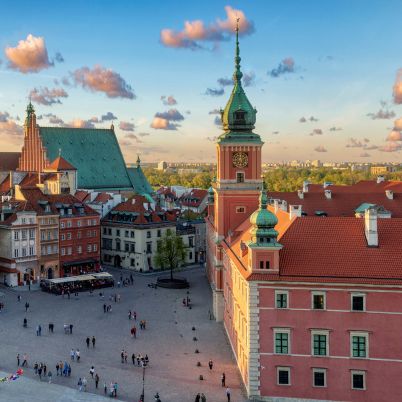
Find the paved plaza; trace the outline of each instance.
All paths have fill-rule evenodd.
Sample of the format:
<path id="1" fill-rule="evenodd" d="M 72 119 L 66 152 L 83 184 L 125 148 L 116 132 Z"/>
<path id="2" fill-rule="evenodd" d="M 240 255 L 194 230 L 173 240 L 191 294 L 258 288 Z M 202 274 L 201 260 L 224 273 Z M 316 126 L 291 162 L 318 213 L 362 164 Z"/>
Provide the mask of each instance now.
<path id="1" fill-rule="evenodd" d="M 202 268 L 195 268 L 182 273 L 190 282 L 190 294 L 192 309 L 182 306 L 182 300 L 186 295 L 186 290 L 151 289 L 147 285 L 156 281 L 156 276 L 134 276 L 134 286 L 104 289 L 105 297 L 103 301 L 97 292 L 92 295 L 86 292 L 70 299 L 38 291 L 17 291 L 0 287 L 1 301 L 5 303 L 5 308 L 0 314 L 0 371 L 11 373 L 17 369 L 16 354 L 28 354 L 29 368 L 25 369 L 24 378 L 8 384 L 0 384 L 0 396 L 28 392 L 31 387 L 40 390 L 45 401 L 101 400 L 89 395 L 89 399 L 78 399 L 78 393 L 67 388 L 77 388 L 78 377 L 88 378 L 88 392 L 103 396 L 103 382 L 117 381 L 119 385 L 118 396 L 120 400 L 138 402 L 142 388 L 142 368 L 131 364 L 131 353 L 149 355 L 150 363 L 145 375 L 145 401 L 154 401 L 154 393 L 159 392 L 162 402 L 193 402 L 197 392 L 204 392 L 208 402 L 226 402 L 225 390 L 221 385 L 221 373 L 225 372 L 227 385 L 231 388 L 233 402 L 247 401 L 240 386 L 241 380 L 228 342 L 222 324 L 209 319 L 211 307 L 211 292 Z M 55 366 L 58 361 L 70 361 L 70 352 L 72 348 L 81 350 L 81 362 L 71 362 L 72 370 L 71 377 L 57 377 Z M 41 385 L 33 372 L 34 362 L 44 362 L 53 374 L 53 386 L 43 381 Z M 137 339 L 131 338 L 130 329 L 135 321 L 127 319 L 129 310 L 137 311 Z M 99 390 L 95 390 L 95 384 L 88 371 L 92 365 L 100 377 Z M 85 341 L 87 337 L 96 336 L 96 347 L 87 348 Z M 73 335 L 64 334 L 63 323 L 73 324 Z M 121 294 L 121 303 L 109 302 L 109 296 L 115 293 Z M 128 364 L 121 363 L 120 353 L 123 348 L 128 354 Z M 120 274 L 127 278 L 130 272 L 111 270 L 117 280 Z M 112 311 L 108 314 L 103 312 L 103 303 L 112 304 Z M 48 322 L 53 322 L 56 326 L 53 334 L 48 334 Z M 147 322 L 147 330 L 139 330 L 139 319 Z M 42 327 L 42 336 L 36 336 L 36 327 L 40 323 Z M 27 300 L 30 304 L 30 311 L 26 314 L 24 305 Z M 28 328 L 23 328 L 23 317 L 28 318 Z M 208 368 L 209 358 L 214 362 L 213 371 Z M 15 401 L 25 400 L 15 394 Z M 21 302 L 16 301 L 18 293 L 22 297 Z M 199 378 L 200 374 L 205 378 L 202 382 Z M 196 367 L 199 360 L 201 367 Z"/>

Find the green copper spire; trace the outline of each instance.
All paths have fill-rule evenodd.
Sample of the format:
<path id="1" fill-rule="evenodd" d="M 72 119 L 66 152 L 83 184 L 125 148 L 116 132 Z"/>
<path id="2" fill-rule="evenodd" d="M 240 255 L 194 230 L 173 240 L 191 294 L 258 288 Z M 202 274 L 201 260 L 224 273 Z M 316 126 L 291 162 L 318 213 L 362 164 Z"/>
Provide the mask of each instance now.
<path id="1" fill-rule="evenodd" d="M 31 117 L 35 112 L 35 111 L 30 99 L 28 106 L 27 104 L 26 113 L 27 113 L 25 121 L 25 125 L 28 126 L 30 124 L 31 118 Z"/>
<path id="2" fill-rule="evenodd" d="M 240 61 L 241 63 L 239 40 L 239 20 L 237 20 L 236 30 L 235 63 L 235 70 L 233 74 L 233 80 L 234 86 L 227 104 L 225 108 L 221 113 L 221 117 L 223 128 L 225 133 L 220 136 L 218 142 L 226 141 L 245 142 L 261 142 L 260 136 L 252 132 L 255 126 L 257 111 L 251 104 L 246 95 L 242 86 L 242 78 L 243 74 L 241 70 Z"/>
<path id="3" fill-rule="evenodd" d="M 139 155 L 137 155 L 137 159 L 136 164 L 137 162 L 137 167 L 139 168 L 141 164 L 141 161 Z"/>

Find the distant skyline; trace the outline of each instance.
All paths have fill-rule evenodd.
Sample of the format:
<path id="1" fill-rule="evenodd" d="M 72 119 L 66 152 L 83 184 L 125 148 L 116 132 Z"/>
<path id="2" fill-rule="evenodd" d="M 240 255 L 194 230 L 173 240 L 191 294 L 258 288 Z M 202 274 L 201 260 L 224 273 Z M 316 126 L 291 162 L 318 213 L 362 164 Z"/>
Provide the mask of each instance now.
<path id="1" fill-rule="evenodd" d="M 154 2 L 104 1 L 34 2 L 4 0 L 0 20 L 0 151 L 18 151 L 21 147 L 26 104 L 32 99 L 40 125 L 71 125 L 77 127 L 109 127 L 113 122 L 126 162 L 135 162 L 138 153 L 145 162 L 167 161 L 215 162 L 215 139 L 222 132 L 217 121 L 219 108 L 224 108 L 232 89 L 231 78 L 234 67 L 234 29 L 236 17 L 240 18 L 240 46 L 245 92 L 258 111 L 256 129 L 265 143 L 263 150 L 263 163 L 295 160 L 350 161 L 364 162 L 383 161 L 397 162 L 402 158 L 402 27 L 400 21 L 402 2 L 394 0 L 383 1 L 341 0 L 334 2 L 285 0 L 280 2 L 266 1 L 205 1 L 201 3 L 177 1 Z"/>

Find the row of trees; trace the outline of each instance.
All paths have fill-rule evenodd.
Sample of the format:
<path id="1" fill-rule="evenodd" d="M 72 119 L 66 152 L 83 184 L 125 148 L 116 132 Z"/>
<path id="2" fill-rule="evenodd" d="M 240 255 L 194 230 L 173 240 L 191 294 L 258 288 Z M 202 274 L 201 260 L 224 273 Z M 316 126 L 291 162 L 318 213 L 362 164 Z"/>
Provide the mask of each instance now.
<path id="1" fill-rule="evenodd" d="M 329 168 L 320 168 L 316 169 L 306 168 L 296 168 L 282 167 L 277 169 L 271 170 L 264 174 L 264 179 L 267 185 L 268 190 L 275 191 L 295 191 L 302 188 L 303 181 L 307 180 L 312 183 L 321 184 L 325 181 L 335 184 L 341 184 L 350 185 L 362 180 L 372 180 L 376 177 L 371 175 L 369 171 L 351 171 L 350 169 L 340 170 L 336 170 Z M 193 173 L 180 175 L 174 172 L 165 172 L 151 168 L 147 168 L 143 170 L 151 185 L 158 189 L 161 185 L 170 186 L 177 185 L 207 189 L 209 188 L 215 175 L 215 171 L 211 170 L 200 173 Z M 402 180 L 402 171 L 387 174 L 388 180 Z"/>

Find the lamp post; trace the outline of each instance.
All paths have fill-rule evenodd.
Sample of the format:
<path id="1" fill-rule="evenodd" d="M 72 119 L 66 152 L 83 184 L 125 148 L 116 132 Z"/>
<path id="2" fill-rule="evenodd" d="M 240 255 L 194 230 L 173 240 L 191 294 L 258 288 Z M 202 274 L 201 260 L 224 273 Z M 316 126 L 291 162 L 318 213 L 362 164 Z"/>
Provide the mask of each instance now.
<path id="1" fill-rule="evenodd" d="M 145 361 L 143 361 L 142 364 L 143 371 L 142 384 L 143 385 L 142 389 L 142 393 L 140 399 L 141 402 L 145 402 L 145 370 L 147 365 Z"/>

